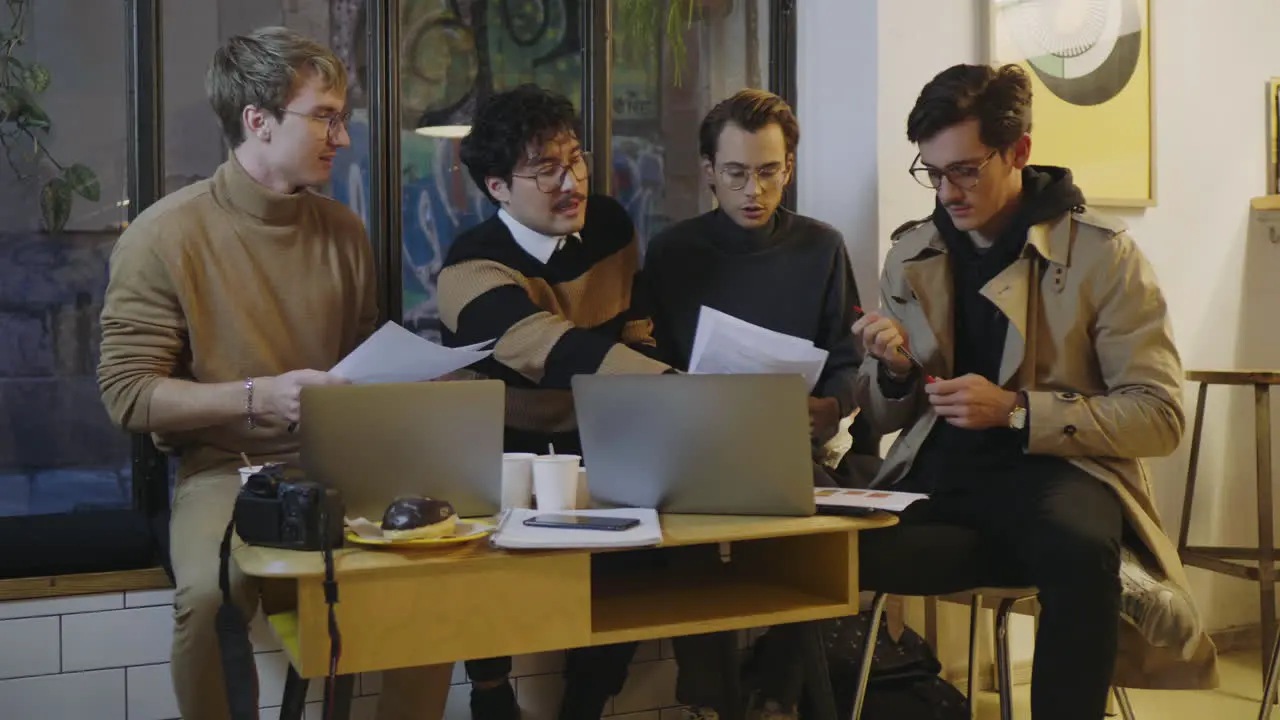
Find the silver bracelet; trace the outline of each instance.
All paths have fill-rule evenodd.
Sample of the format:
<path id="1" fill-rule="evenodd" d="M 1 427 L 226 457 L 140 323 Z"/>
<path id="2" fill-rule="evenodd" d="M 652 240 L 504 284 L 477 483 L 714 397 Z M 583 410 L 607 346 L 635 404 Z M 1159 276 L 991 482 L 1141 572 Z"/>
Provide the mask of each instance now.
<path id="1" fill-rule="evenodd" d="M 249 430 L 254 430 L 256 427 L 253 411 L 253 404 L 254 382 L 252 376 L 245 379 L 245 387 L 247 395 L 246 400 L 246 408 L 247 426 Z"/>

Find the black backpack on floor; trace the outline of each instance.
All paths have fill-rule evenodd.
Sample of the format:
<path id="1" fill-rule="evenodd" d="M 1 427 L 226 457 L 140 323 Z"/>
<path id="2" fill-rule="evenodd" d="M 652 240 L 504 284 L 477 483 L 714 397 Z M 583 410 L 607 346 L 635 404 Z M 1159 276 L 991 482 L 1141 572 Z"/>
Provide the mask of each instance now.
<path id="1" fill-rule="evenodd" d="M 906 628 L 897 643 L 889 635 L 886 619 L 882 617 L 875 647 L 870 679 L 862 712 L 861 720 L 969 720 L 966 699 L 959 690 L 939 677 L 941 666 L 926 642 L 910 628 Z M 857 616 L 821 621 L 822 633 L 839 717 L 848 719 L 851 715 L 859 668 L 868 633 L 870 614 L 864 613 Z"/>

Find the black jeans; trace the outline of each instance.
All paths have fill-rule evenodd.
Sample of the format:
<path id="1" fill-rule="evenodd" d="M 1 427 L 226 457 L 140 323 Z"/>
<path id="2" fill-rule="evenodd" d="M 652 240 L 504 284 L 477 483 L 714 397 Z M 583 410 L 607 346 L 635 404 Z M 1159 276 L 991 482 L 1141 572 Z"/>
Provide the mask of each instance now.
<path id="1" fill-rule="evenodd" d="M 680 704 L 714 709 L 722 720 L 737 720 L 745 716 L 746 709 L 741 701 L 740 663 L 735 631 L 672 638 L 673 648 L 678 667 L 676 698 Z M 760 700 L 775 701 L 785 708 L 798 707 L 804 687 L 803 640 L 801 633 L 807 626 L 803 623 L 772 626 L 757 640 L 753 654 L 753 674 Z"/>
<path id="2" fill-rule="evenodd" d="M 908 507 L 895 527 L 865 532 L 859 536 L 861 588 L 903 595 L 940 595 L 985 586 L 1037 586 L 1041 611 L 1033 668 L 1032 713 L 1035 720 L 1100 720 L 1104 714 L 1117 651 L 1120 594 L 1119 565 L 1124 522 L 1120 501 L 1107 485 L 1059 458 L 1029 455 L 1017 470 L 944 490 Z"/>
<path id="3" fill-rule="evenodd" d="M 620 693 L 627 678 L 629 665 L 637 649 L 638 643 L 624 643 L 613 645 L 579 648 L 567 650 L 565 671 L 566 687 L 559 716 L 560 720 L 599 720 L 609 698 Z M 466 661 L 465 666 L 469 678 L 473 683 L 505 680 L 512 670 L 512 658 L 503 657 Z"/>
<path id="4" fill-rule="evenodd" d="M 564 672 L 566 684 L 558 720 L 599 720 L 609 699 L 622 691 L 628 676 L 629 667 L 639 643 L 630 642 L 615 644 L 571 649 L 566 652 L 566 666 Z M 667 556 L 662 552 L 647 550 L 631 551 L 599 554 L 592 557 L 593 576 L 660 570 L 667 568 Z M 511 673 L 512 663 L 510 656 L 467 661 L 465 665 L 469 679 L 475 684 L 504 680 Z"/>

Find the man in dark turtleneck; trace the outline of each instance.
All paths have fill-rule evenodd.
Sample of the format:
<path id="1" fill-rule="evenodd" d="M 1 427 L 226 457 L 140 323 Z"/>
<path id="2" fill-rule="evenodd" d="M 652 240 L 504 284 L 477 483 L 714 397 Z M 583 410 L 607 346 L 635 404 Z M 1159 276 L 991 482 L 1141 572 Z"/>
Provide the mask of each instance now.
<path id="1" fill-rule="evenodd" d="M 836 435 L 841 421 L 855 411 L 854 383 L 862 356 L 851 330 L 859 298 L 842 234 L 828 225 L 780 208 L 783 191 L 792 176 L 800 129 L 791 108 L 778 96 L 759 90 L 744 90 L 715 106 L 701 123 L 699 139 L 705 177 L 719 208 L 671 227 L 650 241 L 643 275 L 651 305 L 655 339 L 664 362 L 681 369 L 688 368 L 700 309 L 707 306 L 767 329 L 808 340 L 830 354 L 809 403 L 815 452 Z M 675 639 L 673 648 L 680 667 L 677 699 L 701 718 L 736 715 L 736 636 L 731 632 Z M 774 628 L 757 644 L 757 687 L 748 717 L 795 717 L 801 678 L 797 625 Z M 815 461 L 815 482 L 826 484 L 867 484 L 878 463 L 878 441 L 855 419 L 852 450 L 832 474 Z"/>

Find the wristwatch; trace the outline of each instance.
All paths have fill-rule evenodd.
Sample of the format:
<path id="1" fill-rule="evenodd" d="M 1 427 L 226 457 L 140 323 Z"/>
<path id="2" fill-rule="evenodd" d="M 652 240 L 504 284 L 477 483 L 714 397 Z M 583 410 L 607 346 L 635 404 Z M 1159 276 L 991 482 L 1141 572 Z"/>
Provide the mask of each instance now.
<path id="1" fill-rule="evenodd" d="M 1026 398 L 1025 393 L 1019 392 L 1013 408 L 1010 412 L 1008 418 L 1008 426 L 1012 429 L 1020 431 L 1026 428 L 1027 415 Z"/>

